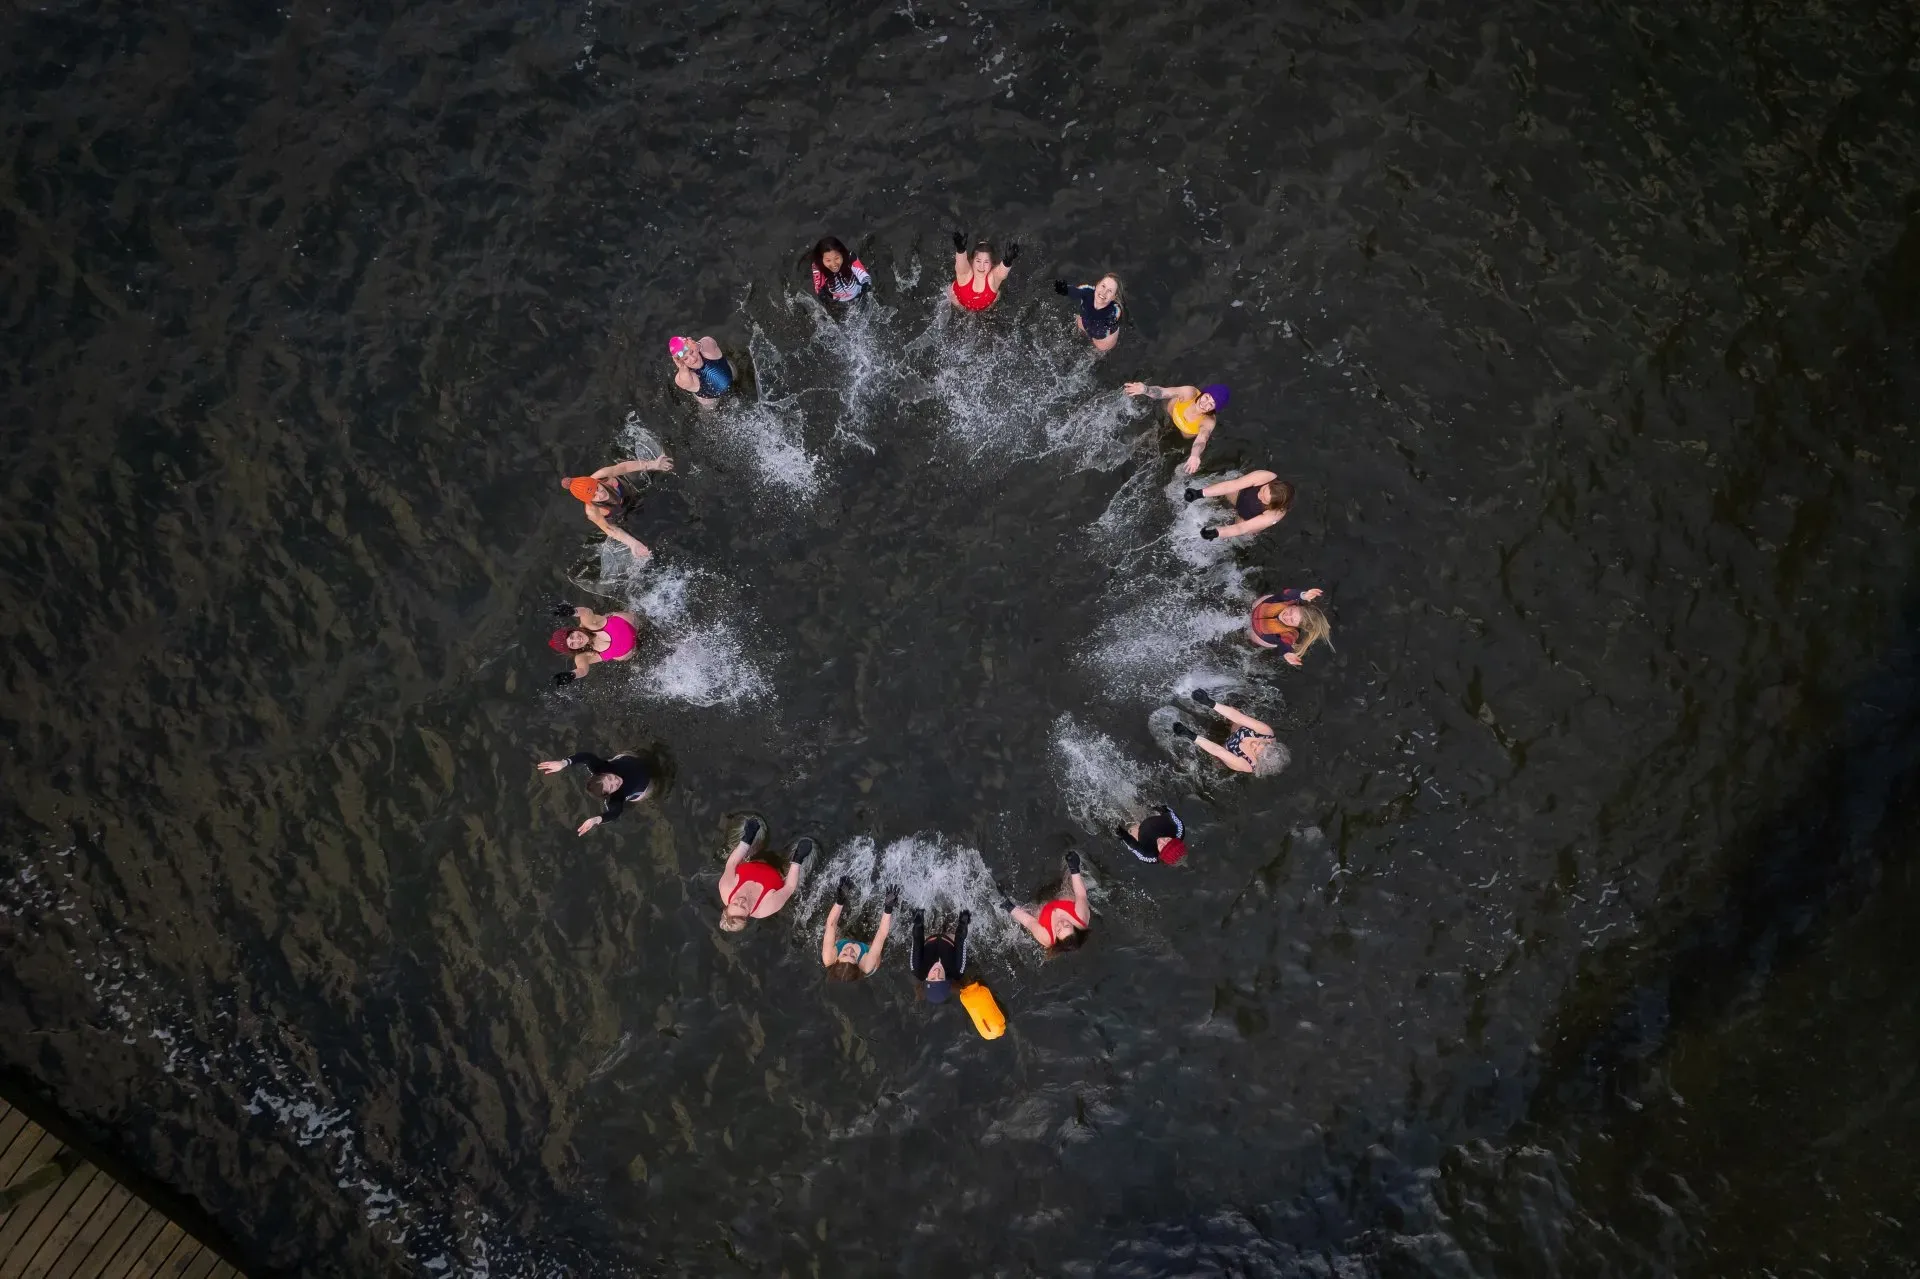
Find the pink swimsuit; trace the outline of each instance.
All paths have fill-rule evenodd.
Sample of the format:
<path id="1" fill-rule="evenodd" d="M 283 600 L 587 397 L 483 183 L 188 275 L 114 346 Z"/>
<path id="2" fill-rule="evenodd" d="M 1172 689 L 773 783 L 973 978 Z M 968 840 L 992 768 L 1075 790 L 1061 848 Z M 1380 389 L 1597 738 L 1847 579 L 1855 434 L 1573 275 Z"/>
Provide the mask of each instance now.
<path id="1" fill-rule="evenodd" d="M 603 630 L 609 637 L 609 646 L 598 654 L 602 660 L 617 660 L 625 657 L 633 651 L 636 645 L 637 637 L 634 627 L 624 619 L 616 616 L 608 616 Z"/>

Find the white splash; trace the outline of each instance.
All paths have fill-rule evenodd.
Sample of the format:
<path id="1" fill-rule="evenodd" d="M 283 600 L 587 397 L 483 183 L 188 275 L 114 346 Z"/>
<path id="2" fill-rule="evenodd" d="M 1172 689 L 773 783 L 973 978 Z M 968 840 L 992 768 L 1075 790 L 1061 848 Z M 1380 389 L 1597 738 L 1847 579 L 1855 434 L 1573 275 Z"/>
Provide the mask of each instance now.
<path id="1" fill-rule="evenodd" d="M 1095 834 L 1109 833 L 1115 823 L 1134 820 L 1146 810 L 1148 802 L 1143 792 L 1154 770 L 1130 757 L 1110 736 L 1085 726 L 1068 713 L 1060 715 L 1051 730 L 1051 752 L 1067 809 L 1083 829 Z"/>

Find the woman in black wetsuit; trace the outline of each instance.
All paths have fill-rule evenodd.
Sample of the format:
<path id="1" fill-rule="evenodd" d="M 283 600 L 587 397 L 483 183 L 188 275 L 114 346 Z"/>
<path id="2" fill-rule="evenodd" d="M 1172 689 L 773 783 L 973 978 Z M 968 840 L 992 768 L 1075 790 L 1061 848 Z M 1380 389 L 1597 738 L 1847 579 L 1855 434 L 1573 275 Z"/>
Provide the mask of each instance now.
<path id="1" fill-rule="evenodd" d="M 916 908 L 913 913 L 913 931 L 910 961 L 915 978 L 922 982 L 923 995 L 930 1002 L 943 1002 L 951 996 L 954 986 L 966 985 L 967 937 L 971 919 L 971 911 L 961 911 L 953 933 L 925 937 L 924 911 Z"/>
<path id="2" fill-rule="evenodd" d="M 594 828 L 617 818 L 627 804 L 644 800 L 651 791 L 651 772 L 644 762 L 630 753 L 620 753 L 608 760 L 586 752 L 579 752 L 565 759 L 539 761 L 536 768 L 546 775 L 558 775 L 577 763 L 590 772 L 590 788 L 605 799 L 601 814 L 586 819 L 577 829 L 576 834 L 583 836 Z"/>
<path id="3" fill-rule="evenodd" d="M 1146 818 L 1131 825 L 1122 824 L 1114 826 L 1114 832 L 1139 861 L 1175 865 L 1183 859 L 1187 851 L 1184 839 L 1184 823 L 1167 805 L 1156 805 Z"/>
<path id="4" fill-rule="evenodd" d="M 1075 325 L 1091 340 L 1096 351 L 1108 352 L 1117 344 L 1118 330 L 1122 309 L 1120 301 L 1120 281 L 1110 273 L 1091 285 L 1070 286 L 1066 280 L 1058 279 L 1053 282 L 1056 292 L 1074 299 L 1079 307 Z"/>

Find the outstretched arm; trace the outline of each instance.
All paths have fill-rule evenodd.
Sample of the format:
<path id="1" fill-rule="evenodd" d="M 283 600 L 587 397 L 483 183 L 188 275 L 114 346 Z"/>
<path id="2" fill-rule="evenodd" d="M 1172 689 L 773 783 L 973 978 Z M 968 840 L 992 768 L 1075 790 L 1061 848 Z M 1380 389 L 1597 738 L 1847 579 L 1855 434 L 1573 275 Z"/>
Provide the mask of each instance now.
<path id="1" fill-rule="evenodd" d="M 1075 872 L 1070 877 L 1075 905 L 1075 913 L 1085 926 L 1090 925 L 1091 917 L 1088 896 L 1084 878 L 1082 874 Z"/>
<path id="2" fill-rule="evenodd" d="M 837 925 L 842 913 L 842 907 L 836 902 L 829 910 L 822 941 L 821 960 L 823 966 L 829 966 L 834 963 L 838 948 L 838 938 Z"/>
<path id="3" fill-rule="evenodd" d="M 1016 907 L 1011 913 L 1011 917 L 1018 923 L 1042 946 L 1051 946 L 1052 937 L 1040 927 L 1036 916 L 1024 907 Z"/>
<path id="4" fill-rule="evenodd" d="M 1214 712 L 1230 723 L 1249 729 L 1256 733 L 1269 737 L 1274 736 L 1273 730 L 1268 724 L 1248 716 L 1235 708 L 1223 705 L 1216 702 L 1213 707 Z"/>
<path id="5" fill-rule="evenodd" d="M 696 345 L 703 359 L 708 360 L 718 360 L 724 358 L 722 349 L 714 338 L 709 335 L 700 338 Z"/>
<path id="6" fill-rule="evenodd" d="M 1200 468 L 1201 459 L 1205 448 L 1214 429 L 1214 423 L 1210 421 L 1201 427 L 1195 436 L 1188 460 L 1185 465 L 1188 474 L 1197 474 Z"/>
<path id="7" fill-rule="evenodd" d="M 804 873 L 804 865 L 790 862 L 781 887 L 765 894 L 754 913 L 756 918 L 762 918 L 775 913 L 783 907 L 797 890 Z"/>
<path id="8" fill-rule="evenodd" d="M 1250 520 L 1242 520 L 1226 525 L 1219 526 L 1214 530 L 1219 538 L 1230 538 L 1248 536 L 1268 528 L 1284 519 L 1286 513 L 1281 511 L 1266 511 Z"/>
<path id="9" fill-rule="evenodd" d="M 597 511 L 588 508 L 587 518 L 608 537 L 625 545 L 636 557 L 644 559 L 651 557 L 651 551 L 645 544 L 628 532 L 614 525 Z"/>
<path id="10" fill-rule="evenodd" d="M 729 856 L 719 881 L 719 892 L 723 903 L 729 901 L 733 892 L 737 887 L 739 879 L 738 869 L 751 850 L 751 845 L 743 841 L 737 844 Z"/>
<path id="11" fill-rule="evenodd" d="M 867 953 L 859 964 L 863 972 L 870 975 L 878 968 L 886 942 L 890 935 L 893 917 L 892 912 L 882 914 L 881 922 Z"/>
<path id="12" fill-rule="evenodd" d="M 664 472 L 673 470 L 672 458 L 664 453 L 655 458 L 630 460 L 609 465 L 593 472 L 591 478 L 602 479 L 616 477 L 623 474 L 653 472 Z"/>
<path id="13" fill-rule="evenodd" d="M 1277 479 L 1276 474 L 1269 470 L 1261 469 L 1240 477 L 1218 482 L 1204 487 L 1201 491 L 1207 497 L 1221 497 L 1235 494 L 1244 489 L 1263 485 Z"/>
<path id="14" fill-rule="evenodd" d="M 1211 755 L 1236 772 L 1252 773 L 1252 765 L 1238 755 L 1225 749 L 1225 747 L 1207 738 L 1195 738 L 1195 747 Z"/>
<path id="15" fill-rule="evenodd" d="M 1156 400 L 1183 400 L 1198 397 L 1199 388 L 1191 386 L 1166 387 L 1136 382 L 1131 382 L 1123 385 L 1124 392 L 1131 396 L 1143 396 Z"/>

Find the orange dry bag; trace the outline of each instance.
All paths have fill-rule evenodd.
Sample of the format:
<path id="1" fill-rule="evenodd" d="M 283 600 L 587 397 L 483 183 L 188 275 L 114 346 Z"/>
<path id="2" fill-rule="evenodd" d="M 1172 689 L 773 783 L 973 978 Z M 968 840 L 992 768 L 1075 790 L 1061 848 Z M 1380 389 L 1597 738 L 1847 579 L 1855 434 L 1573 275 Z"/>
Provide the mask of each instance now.
<path id="1" fill-rule="evenodd" d="M 983 983 L 976 982 L 962 987 L 958 990 L 959 999 L 971 1017 L 977 1031 L 985 1039 L 997 1039 L 1005 1033 L 1006 1025 L 1005 1017 L 990 991 Z"/>

